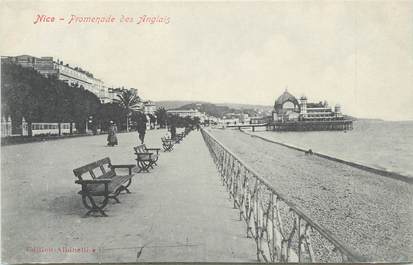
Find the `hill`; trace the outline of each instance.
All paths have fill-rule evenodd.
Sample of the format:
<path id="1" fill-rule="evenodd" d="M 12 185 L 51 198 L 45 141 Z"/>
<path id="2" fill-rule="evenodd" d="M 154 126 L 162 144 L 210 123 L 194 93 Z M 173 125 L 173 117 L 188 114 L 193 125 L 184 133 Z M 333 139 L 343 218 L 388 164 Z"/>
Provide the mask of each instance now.
<path id="1" fill-rule="evenodd" d="M 271 106 L 257 105 L 249 104 L 227 103 L 212 103 L 200 101 L 158 101 L 153 103 L 158 107 L 163 107 L 168 110 L 173 109 L 196 109 L 209 115 L 222 118 L 225 114 L 232 113 L 245 113 L 251 116 L 255 116 L 261 113 L 266 113 L 266 115 L 273 110 Z"/>
<path id="2" fill-rule="evenodd" d="M 231 108 L 238 109 L 257 109 L 265 111 L 271 111 L 273 110 L 273 106 L 267 105 L 248 104 L 230 103 L 216 103 L 216 105 L 221 106 L 227 106 Z"/>
<path id="3" fill-rule="evenodd" d="M 214 104 L 210 103 L 191 103 L 182 106 L 176 109 L 196 109 L 201 112 L 211 116 L 222 118 L 225 114 L 230 113 L 236 113 L 236 109 L 229 108 L 228 106 L 218 106 Z"/>
<path id="4" fill-rule="evenodd" d="M 166 109 L 167 110 L 172 109 L 176 109 L 180 107 L 185 105 L 195 103 L 199 101 L 176 101 L 170 100 L 172 101 L 155 101 L 154 103 L 156 106 L 156 108 L 162 107 Z"/>

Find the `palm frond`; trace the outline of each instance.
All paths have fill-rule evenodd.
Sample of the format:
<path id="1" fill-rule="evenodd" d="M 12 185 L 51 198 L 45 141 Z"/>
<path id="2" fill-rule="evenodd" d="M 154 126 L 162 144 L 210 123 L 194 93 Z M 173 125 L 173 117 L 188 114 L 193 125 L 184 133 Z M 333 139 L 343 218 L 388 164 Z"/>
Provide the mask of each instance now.
<path id="1" fill-rule="evenodd" d="M 118 104 L 128 112 L 140 110 L 142 106 L 142 103 L 140 97 L 131 91 L 129 90 L 125 90 L 121 92 L 123 93 L 117 95 L 118 98 L 113 101 Z"/>

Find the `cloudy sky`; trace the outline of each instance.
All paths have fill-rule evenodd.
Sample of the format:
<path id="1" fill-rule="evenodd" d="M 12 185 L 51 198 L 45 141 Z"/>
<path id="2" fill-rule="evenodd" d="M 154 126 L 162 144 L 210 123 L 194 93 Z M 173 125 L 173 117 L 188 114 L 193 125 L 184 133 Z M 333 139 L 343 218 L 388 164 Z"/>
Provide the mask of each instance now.
<path id="1" fill-rule="evenodd" d="M 113 86 L 136 87 L 144 98 L 155 100 L 194 100 L 272 105 L 277 97 L 288 87 L 288 91 L 297 96 L 306 95 L 310 101 L 326 100 L 332 105 L 340 102 L 344 112 L 358 117 L 379 118 L 390 120 L 413 120 L 413 5 L 409 2 L 384 1 L 380 2 L 308 1 L 284 2 L 234 2 L 186 3 L 174 2 L 164 3 L 144 2 L 140 3 L 96 1 L 80 2 L 2 2 L 0 11 L 0 55 L 17 55 L 52 56 L 72 65 L 79 66 Z M 67 24 L 71 15 L 82 17 L 111 16 L 116 17 L 116 23 L 108 24 L 78 23 Z M 169 18 L 170 23 L 137 24 L 138 18 L 145 15 Z M 50 23 L 33 23 L 37 14 L 57 17 L 57 21 Z M 134 18 L 133 23 L 122 23 L 118 20 L 123 16 Z M 60 16 L 66 20 L 59 21 Z"/>

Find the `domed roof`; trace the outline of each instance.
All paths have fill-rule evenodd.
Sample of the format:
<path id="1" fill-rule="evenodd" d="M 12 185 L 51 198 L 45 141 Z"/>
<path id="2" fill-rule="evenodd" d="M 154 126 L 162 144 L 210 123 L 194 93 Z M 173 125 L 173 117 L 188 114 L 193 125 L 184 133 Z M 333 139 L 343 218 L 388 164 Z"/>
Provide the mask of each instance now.
<path id="1" fill-rule="evenodd" d="M 288 101 L 293 103 L 295 105 L 299 107 L 299 103 L 297 99 L 291 94 L 286 90 L 285 90 L 283 94 L 280 96 L 278 98 L 275 102 L 274 106 L 275 110 L 283 109 L 282 108 L 283 104 Z"/>

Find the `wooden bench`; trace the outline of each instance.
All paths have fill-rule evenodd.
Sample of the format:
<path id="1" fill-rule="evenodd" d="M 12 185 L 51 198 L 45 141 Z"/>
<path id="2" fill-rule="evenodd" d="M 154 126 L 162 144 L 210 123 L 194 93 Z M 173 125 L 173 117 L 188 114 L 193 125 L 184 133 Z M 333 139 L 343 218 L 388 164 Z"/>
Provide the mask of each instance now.
<path id="1" fill-rule="evenodd" d="M 161 138 L 163 150 L 166 152 L 169 152 L 173 150 L 174 144 L 174 140 L 164 137 Z"/>
<path id="2" fill-rule="evenodd" d="M 83 206 L 89 210 L 86 214 L 85 217 L 90 215 L 92 213 L 99 213 L 103 216 L 107 216 L 103 209 L 104 209 L 110 199 L 114 199 L 118 204 L 120 202 L 117 197 L 123 190 L 130 194 L 129 187 L 133 178 L 132 169 L 136 166 L 132 164 L 126 165 L 112 165 L 109 157 L 105 158 L 75 169 L 73 171 L 74 175 L 79 179 L 74 182 L 83 186 L 79 193 L 82 197 Z M 118 175 L 115 171 L 116 168 L 125 168 L 129 169 L 128 175 Z M 101 197 L 101 200 L 97 200 L 97 198 Z"/>
<path id="3" fill-rule="evenodd" d="M 156 162 L 158 161 L 159 157 L 159 152 L 160 148 L 147 148 L 145 144 L 134 147 L 134 150 L 137 157 L 136 159 L 139 170 L 138 173 L 142 171 L 149 172 L 149 168 L 153 169 L 153 165 L 157 165 Z"/>

